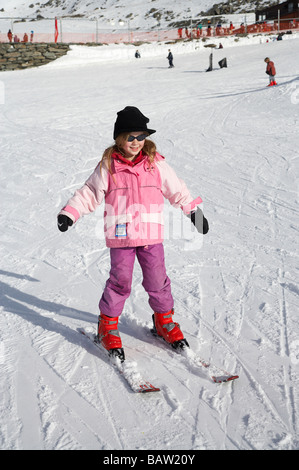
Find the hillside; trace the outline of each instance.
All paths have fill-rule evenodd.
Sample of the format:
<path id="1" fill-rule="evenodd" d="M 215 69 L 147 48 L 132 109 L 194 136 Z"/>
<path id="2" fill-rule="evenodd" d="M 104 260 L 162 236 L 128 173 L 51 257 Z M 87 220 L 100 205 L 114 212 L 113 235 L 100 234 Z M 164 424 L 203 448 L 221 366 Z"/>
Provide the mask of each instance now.
<path id="1" fill-rule="evenodd" d="M 215 0 L 189 0 L 186 4 L 186 0 L 153 0 L 149 1 L 133 0 L 128 2 L 120 0 L 85 0 L 81 1 L 67 0 L 52 0 L 36 2 L 34 1 L 30 2 L 22 0 L 1 0 L 0 19 L 4 16 L 38 18 L 69 17 L 88 18 L 92 19 L 96 18 L 99 22 L 100 27 L 106 27 L 112 23 L 117 24 L 120 20 L 125 21 L 130 21 L 132 27 L 139 28 L 176 27 L 190 22 L 190 18 L 195 20 L 204 15 L 220 15 L 236 13 L 247 13 L 254 12 L 256 8 L 256 0 L 233 0 L 229 2 L 222 2 L 216 3 Z M 274 0 L 259 1 L 260 6 L 276 3 Z"/>

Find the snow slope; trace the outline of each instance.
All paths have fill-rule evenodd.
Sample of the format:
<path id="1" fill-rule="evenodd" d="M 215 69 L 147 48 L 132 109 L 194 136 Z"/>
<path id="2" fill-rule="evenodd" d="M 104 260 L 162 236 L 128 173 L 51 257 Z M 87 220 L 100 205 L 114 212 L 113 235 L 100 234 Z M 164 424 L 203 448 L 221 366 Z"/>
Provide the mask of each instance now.
<path id="1" fill-rule="evenodd" d="M 143 54 L 150 46 L 141 46 L 142 59 L 136 61 L 125 46 L 110 47 L 116 61 L 101 58 L 88 60 L 89 49 L 76 47 L 64 58 L 41 68 L 0 74 L 0 102 L 1 258 L 0 372 L 1 376 L 0 449 L 194 450 L 293 450 L 298 448 L 298 375 L 299 353 L 298 322 L 298 171 L 298 105 L 299 39 L 288 40 L 214 50 L 215 71 L 206 74 L 209 50 L 201 49 L 186 53 L 184 48 L 175 50 L 174 69 L 169 70 L 166 55 L 169 45 L 160 45 L 164 53 Z M 204 370 L 196 367 L 150 336 L 151 312 L 142 285 L 141 270 L 136 262 L 131 296 L 121 317 L 120 329 L 128 360 L 136 362 L 141 373 L 161 389 L 161 393 L 142 395 L 132 393 L 124 380 L 94 346 L 76 331 L 80 326 L 94 332 L 98 315 L 97 304 L 109 272 L 109 252 L 103 243 L 102 206 L 63 235 L 56 227 L 56 214 L 76 188 L 83 184 L 98 162 L 105 147 L 110 145 L 116 112 L 127 105 L 136 105 L 151 118 L 150 125 L 158 131 L 153 137 L 160 151 L 186 183 L 194 196 L 201 195 L 204 201 L 204 211 L 210 223 L 210 232 L 204 238 L 187 230 L 188 220 L 166 203 L 166 213 L 175 223 L 165 241 L 166 263 L 172 283 L 176 316 L 194 352 L 224 368 L 239 374 L 240 379 L 233 383 L 215 385 Z M 278 88 L 268 89 L 263 59 L 269 55 L 276 63 Z M 229 68 L 220 70 L 216 62 L 226 56 Z"/>
<path id="2" fill-rule="evenodd" d="M 40 14 L 45 17 L 76 15 L 86 17 L 97 16 L 99 19 L 104 18 L 115 19 L 119 17 L 123 19 L 127 17 L 140 21 L 146 16 L 151 17 L 158 11 L 160 11 L 162 21 L 169 21 L 179 19 L 183 19 L 191 13 L 197 16 L 201 11 L 205 11 L 216 3 L 212 0 L 188 0 L 188 2 L 181 0 L 174 2 L 170 0 L 153 0 L 149 1 L 139 0 L 131 0 L 128 2 L 117 0 L 91 0 L 85 1 L 63 0 L 32 2 L 21 0 L 1 0 L 2 15 L 9 16 L 28 16 L 32 17 Z M 251 11 L 255 10 L 251 8 Z"/>
<path id="3" fill-rule="evenodd" d="M 187 18 L 199 16 L 200 12 L 208 10 L 215 4 L 214 0 L 188 0 L 188 4 L 183 0 L 177 0 L 175 3 L 170 0 L 154 0 L 150 1 L 138 0 L 131 0 L 128 2 L 116 0 L 94 0 L 84 1 L 64 0 L 48 2 L 30 2 L 22 0 L 1 0 L 1 6 L 4 10 L 0 15 L 7 16 L 36 17 L 38 14 L 44 17 L 67 16 L 78 16 L 90 18 L 96 17 L 101 22 L 107 23 L 109 21 L 130 20 L 140 26 L 152 23 L 157 27 L 156 13 L 160 12 L 159 19 L 163 26 L 173 21 L 183 20 Z"/>
<path id="4" fill-rule="evenodd" d="M 128 1 L 114 0 L 54 0 L 37 2 L 20 0 L 1 0 L 0 9 L 0 30 L 6 32 L 7 27 L 11 29 L 11 24 L 2 23 L 1 18 L 14 17 L 35 19 L 61 17 L 73 20 L 63 22 L 63 29 L 68 28 L 67 22 L 71 24 L 73 29 L 94 27 L 89 20 L 97 18 L 99 29 L 113 28 L 120 29 L 129 27 L 134 30 L 140 28 L 144 30 L 162 28 L 173 28 L 176 23 L 181 21 L 186 22 L 200 18 L 202 13 L 207 11 L 215 5 L 215 0 L 178 0 L 174 2 L 170 0 L 132 0 Z M 247 17 L 247 22 L 255 22 L 254 12 L 256 7 L 252 0 L 244 0 L 235 4 L 231 3 L 233 12 L 246 12 L 240 18 L 229 15 L 223 15 L 228 20 L 243 22 Z M 47 27 L 47 22 L 43 20 L 28 24 L 27 29 L 34 29 L 35 32 Z M 15 23 L 15 28 L 22 27 L 21 23 Z M 261 0 L 258 5 L 262 7 L 265 0 Z"/>

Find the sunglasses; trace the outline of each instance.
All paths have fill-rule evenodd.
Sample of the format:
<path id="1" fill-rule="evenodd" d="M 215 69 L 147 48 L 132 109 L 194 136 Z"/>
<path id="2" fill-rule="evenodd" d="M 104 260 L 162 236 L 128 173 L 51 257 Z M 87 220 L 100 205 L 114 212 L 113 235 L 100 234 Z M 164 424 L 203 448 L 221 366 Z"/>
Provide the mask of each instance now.
<path id="1" fill-rule="evenodd" d="M 128 142 L 133 142 L 135 139 L 140 142 L 144 140 L 145 140 L 148 135 L 146 134 L 141 134 L 138 136 L 129 135 L 129 137 L 127 139 Z"/>

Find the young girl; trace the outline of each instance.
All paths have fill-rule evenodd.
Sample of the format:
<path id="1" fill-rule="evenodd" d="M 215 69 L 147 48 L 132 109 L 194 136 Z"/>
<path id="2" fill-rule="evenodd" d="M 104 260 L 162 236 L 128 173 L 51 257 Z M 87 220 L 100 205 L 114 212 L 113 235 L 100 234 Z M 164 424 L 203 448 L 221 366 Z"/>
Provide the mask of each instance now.
<path id="1" fill-rule="evenodd" d="M 100 310 L 97 339 L 110 354 L 124 360 L 124 353 L 118 329 L 118 319 L 121 314 L 126 300 L 130 294 L 135 256 L 137 258 L 143 272 L 143 286 L 149 296 L 149 303 L 153 311 L 154 332 L 175 348 L 184 348 L 188 344 L 178 324 L 172 320 L 174 302 L 171 291 L 170 282 L 165 267 L 163 240 L 163 210 L 164 198 L 168 199 L 173 206 L 181 208 L 200 233 L 208 233 L 208 223 L 198 206 L 202 201 L 200 197 L 192 198 L 184 182 L 177 177 L 174 171 L 157 151 L 154 143 L 146 137 L 156 132 L 146 126 L 149 121 L 136 107 L 127 106 L 117 114 L 114 130 L 115 144 L 104 151 L 102 159 L 82 188 L 77 191 L 58 215 L 58 227 L 63 233 L 82 216 L 91 212 L 105 199 L 104 220 L 104 228 L 106 244 L 110 249 L 111 266 L 110 275 L 99 303 Z"/>

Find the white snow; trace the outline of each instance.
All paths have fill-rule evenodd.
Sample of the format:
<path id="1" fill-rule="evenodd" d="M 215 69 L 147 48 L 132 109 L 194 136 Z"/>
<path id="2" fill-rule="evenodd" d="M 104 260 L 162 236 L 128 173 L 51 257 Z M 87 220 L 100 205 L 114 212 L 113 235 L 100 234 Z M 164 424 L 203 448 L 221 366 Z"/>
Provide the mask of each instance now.
<path id="1" fill-rule="evenodd" d="M 1 0 L 0 11 L 0 33 L 7 33 L 8 29 L 19 35 L 32 30 L 36 33 L 54 33 L 54 18 L 59 17 L 59 30 L 63 32 L 95 34 L 98 27 L 99 32 L 116 31 L 122 33 L 127 32 L 128 28 L 132 31 L 141 31 L 171 29 L 176 29 L 177 22 L 184 22 L 190 27 L 203 18 L 202 13 L 207 11 L 215 4 L 215 0 L 178 0 L 154 0 L 150 1 L 138 0 L 123 1 L 119 0 L 57 0 L 50 2 L 45 0 L 40 2 L 19 0 Z M 221 22 L 228 25 L 232 20 L 235 25 L 245 22 L 249 24 L 255 22 L 255 5 L 251 0 L 243 1 L 239 8 L 244 13 L 239 13 L 234 8 L 235 14 L 221 15 Z M 72 42 L 84 42 L 83 38 L 78 37 Z M 268 0 L 261 0 L 258 5 L 261 7 Z M 16 19 L 13 23 L 11 18 Z"/>
<path id="2" fill-rule="evenodd" d="M 82 0 L 78 1 L 70 0 L 56 0 L 51 2 L 44 0 L 39 2 L 19 0 L 1 0 L 1 4 L 0 19 L 9 17 L 20 18 L 31 18 L 35 19 L 38 15 L 44 18 L 49 18 L 60 17 L 77 19 L 79 23 L 86 18 L 91 19 L 97 19 L 100 27 L 108 28 L 112 26 L 119 27 L 119 20 L 127 25 L 130 21 L 130 28 L 150 28 L 165 27 L 170 24 L 177 21 L 188 21 L 192 18 L 199 18 L 201 13 L 206 11 L 215 5 L 215 0 L 175 0 L 153 0 L 149 1 L 139 0 L 124 1 L 120 0 Z M 244 1 L 240 7 L 241 11 L 254 12 L 255 8 L 251 0 Z M 260 0 L 260 7 L 267 1 L 265 0 Z M 35 22 L 31 27 L 35 28 Z"/>
<path id="3" fill-rule="evenodd" d="M 0 74 L 1 164 L 1 259 L 0 372 L 1 376 L 0 449 L 67 450 L 71 449 L 195 451 L 200 450 L 298 450 L 298 375 L 299 353 L 298 320 L 298 184 L 299 40 L 294 35 L 281 41 L 225 43 L 224 50 L 213 50 L 215 71 L 206 73 L 210 49 L 165 44 L 140 46 L 142 59 L 134 60 L 134 46 L 75 47 L 64 57 L 44 67 Z M 105 148 L 112 143 L 112 131 L 116 113 L 126 105 L 137 105 L 150 119 L 158 149 L 189 187 L 194 197 L 200 195 L 204 201 L 204 212 L 210 223 L 210 233 L 204 237 L 187 230 L 188 220 L 177 210 L 170 211 L 176 225 L 165 241 L 166 262 L 175 301 L 175 314 L 194 352 L 241 377 L 236 382 L 219 385 L 214 384 L 203 369 L 191 367 L 187 360 L 153 338 L 149 332 L 152 314 L 142 287 L 141 271 L 136 261 L 132 292 L 120 320 L 120 330 L 128 361 L 136 363 L 141 374 L 162 390 L 156 394 L 133 394 L 121 376 L 88 340 L 76 330 L 81 327 L 95 332 L 98 312 L 97 305 L 109 273 L 109 252 L 103 240 L 102 205 L 96 212 L 85 217 L 66 233 L 59 233 L 55 216 L 77 187 L 81 186 L 97 164 Z M 275 61 L 279 87 L 267 88 L 264 59 L 267 55 Z M 166 56 L 169 47 L 173 49 L 175 69 L 169 70 Z M 216 62 L 226 56 L 229 68 L 220 70 Z M 182 234 L 177 227 L 182 222 Z"/>

